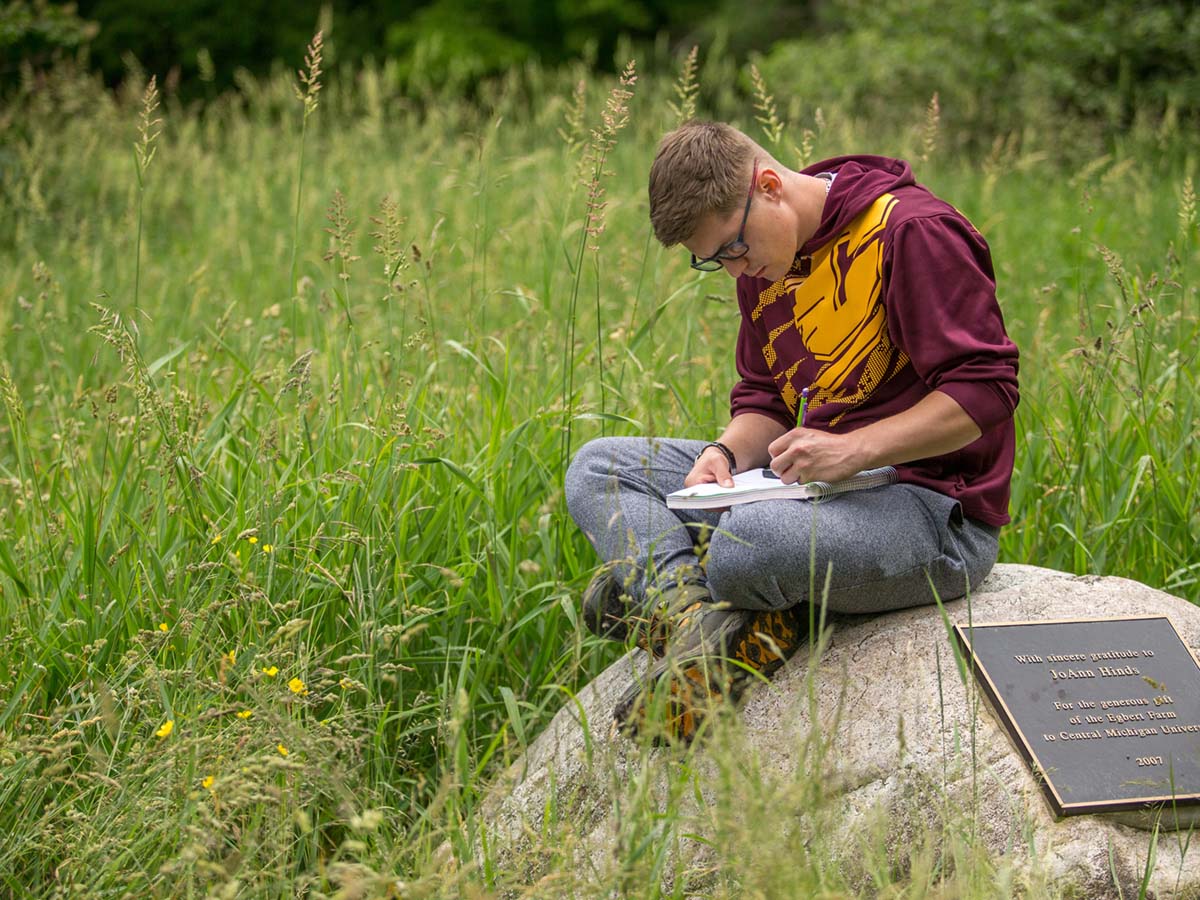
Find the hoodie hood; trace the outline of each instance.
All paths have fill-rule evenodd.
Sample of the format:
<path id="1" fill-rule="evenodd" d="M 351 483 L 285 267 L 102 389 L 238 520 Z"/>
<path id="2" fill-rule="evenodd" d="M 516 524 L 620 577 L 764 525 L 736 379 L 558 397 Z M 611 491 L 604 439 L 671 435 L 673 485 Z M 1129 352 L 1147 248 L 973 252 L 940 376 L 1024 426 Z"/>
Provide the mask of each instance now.
<path id="1" fill-rule="evenodd" d="M 798 250 L 798 255 L 809 255 L 837 235 L 876 200 L 881 195 L 915 183 L 910 166 L 902 160 L 870 155 L 853 155 L 837 157 L 819 162 L 801 170 L 802 174 L 814 176 L 820 173 L 834 172 L 836 176 L 825 202 L 820 224 L 814 235 Z"/>

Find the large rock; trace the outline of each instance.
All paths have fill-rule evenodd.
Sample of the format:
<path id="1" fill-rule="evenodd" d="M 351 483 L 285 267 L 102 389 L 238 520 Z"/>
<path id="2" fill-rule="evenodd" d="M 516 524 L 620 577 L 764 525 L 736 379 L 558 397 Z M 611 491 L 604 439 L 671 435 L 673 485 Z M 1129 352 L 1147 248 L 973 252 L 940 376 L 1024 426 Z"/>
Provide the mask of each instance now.
<path id="1" fill-rule="evenodd" d="M 781 797 L 797 784 L 804 789 L 778 839 L 812 815 L 805 840 L 845 850 L 845 870 L 865 888 L 870 886 L 870 860 L 859 860 L 863 847 L 873 847 L 895 869 L 903 870 L 933 835 L 972 830 L 974 843 L 1004 861 L 1010 874 L 1055 896 L 1136 897 L 1148 868 L 1150 897 L 1200 897 L 1200 845 L 1190 849 L 1185 836 L 1158 834 L 1106 817 L 1075 815 L 1055 822 L 1029 770 L 973 688 L 959 679 L 941 613 L 934 606 L 835 623 L 828 643 L 815 666 L 798 655 L 768 685 L 755 690 L 740 715 L 745 728 L 734 730 L 749 772 Z M 549 816 L 568 825 L 566 842 L 579 867 L 598 874 L 618 863 L 628 846 L 619 811 L 629 809 L 628 785 L 651 783 L 642 793 L 694 808 L 690 825 L 699 839 L 675 841 L 667 873 L 711 871 L 720 841 L 705 841 L 706 806 L 717 806 L 730 769 L 707 745 L 686 760 L 669 750 L 648 752 L 611 732 L 611 708 L 645 657 L 637 650 L 615 663 L 559 712 L 547 729 L 497 783 L 482 807 L 491 860 L 520 860 L 526 878 L 539 877 L 537 858 L 545 858 Z M 1077 577 L 1031 566 L 999 565 L 971 601 L 974 622 L 1169 614 L 1187 646 L 1200 649 L 1200 608 L 1136 582 L 1112 577 Z M 682 764 L 691 772 L 694 797 L 679 797 L 678 775 Z M 945 604 L 952 621 L 967 621 L 966 600 Z"/>

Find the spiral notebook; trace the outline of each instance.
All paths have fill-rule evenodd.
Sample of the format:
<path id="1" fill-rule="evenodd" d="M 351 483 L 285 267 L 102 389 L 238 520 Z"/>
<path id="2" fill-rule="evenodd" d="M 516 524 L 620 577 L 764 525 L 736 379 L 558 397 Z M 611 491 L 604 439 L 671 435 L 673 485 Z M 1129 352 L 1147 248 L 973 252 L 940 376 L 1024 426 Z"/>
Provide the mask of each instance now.
<path id="1" fill-rule="evenodd" d="M 785 484 L 769 469 L 755 469 L 734 475 L 734 487 L 726 488 L 716 484 L 696 485 L 668 494 L 666 500 L 669 509 L 698 509 L 723 508 L 738 504 L 765 500 L 786 499 L 809 500 L 896 483 L 898 476 L 896 469 L 890 466 L 861 471 L 846 480 L 835 482 L 815 482 Z"/>

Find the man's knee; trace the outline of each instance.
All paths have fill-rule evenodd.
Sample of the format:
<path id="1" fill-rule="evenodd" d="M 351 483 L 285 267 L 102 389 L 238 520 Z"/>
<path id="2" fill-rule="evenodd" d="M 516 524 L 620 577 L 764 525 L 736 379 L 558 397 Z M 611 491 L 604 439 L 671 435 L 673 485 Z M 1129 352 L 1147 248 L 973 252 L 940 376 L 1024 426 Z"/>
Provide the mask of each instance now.
<path id="1" fill-rule="evenodd" d="M 605 437 L 591 440 L 579 449 L 569 466 L 564 478 L 564 488 L 568 509 L 572 509 L 582 500 L 586 498 L 594 502 L 595 497 L 603 492 L 607 481 L 614 473 L 619 451 L 620 438 Z"/>
<path id="2" fill-rule="evenodd" d="M 764 533 L 762 529 L 751 526 L 729 531 L 718 530 L 712 535 L 707 554 L 707 578 L 715 599 L 728 602 L 738 607 L 757 609 L 779 609 L 791 606 L 804 598 L 785 595 L 780 586 L 796 580 L 796 569 L 805 561 L 791 559 L 787 549 L 788 541 L 781 541 L 777 532 Z"/>

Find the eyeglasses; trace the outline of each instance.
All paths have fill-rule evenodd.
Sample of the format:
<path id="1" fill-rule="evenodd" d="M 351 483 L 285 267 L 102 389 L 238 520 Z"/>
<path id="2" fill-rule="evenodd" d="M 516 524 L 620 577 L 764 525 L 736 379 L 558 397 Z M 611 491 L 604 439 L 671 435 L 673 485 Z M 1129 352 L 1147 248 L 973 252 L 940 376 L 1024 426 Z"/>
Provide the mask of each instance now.
<path id="1" fill-rule="evenodd" d="M 757 178 L 757 159 L 753 166 L 751 181 L 746 203 L 738 234 L 735 240 L 722 246 L 712 256 L 701 259 L 692 254 L 691 259 L 691 268 L 708 272 L 721 270 L 724 261 L 737 259 L 746 255 L 749 248 L 744 239 L 744 232 Z"/>

